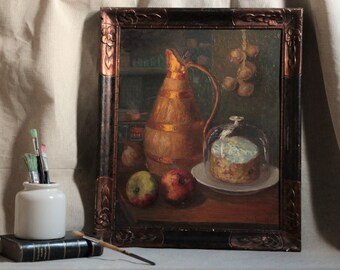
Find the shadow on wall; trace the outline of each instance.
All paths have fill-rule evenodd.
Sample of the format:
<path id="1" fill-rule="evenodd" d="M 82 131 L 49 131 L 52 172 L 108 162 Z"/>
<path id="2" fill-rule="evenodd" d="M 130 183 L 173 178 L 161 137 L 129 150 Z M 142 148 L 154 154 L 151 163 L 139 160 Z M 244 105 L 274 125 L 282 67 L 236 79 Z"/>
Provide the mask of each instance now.
<path id="1" fill-rule="evenodd" d="M 305 151 L 308 165 L 311 190 L 312 209 L 318 230 L 321 236 L 329 243 L 340 250 L 340 154 L 336 139 L 328 106 L 316 38 L 316 34 L 313 25 L 311 10 L 307 1 L 286 1 L 286 7 L 305 7 L 304 11 L 303 54 L 302 107 L 305 141 Z M 302 179 L 303 182 L 309 179 Z M 328 70 L 336 70 L 331 68 Z"/>
<path id="2" fill-rule="evenodd" d="M 95 187 L 97 156 L 97 150 L 98 134 L 97 130 L 98 116 L 98 64 L 97 62 L 99 51 L 100 16 L 99 13 L 90 13 L 84 24 L 82 40 L 80 76 L 80 80 L 78 92 L 77 107 L 77 165 L 74 174 L 74 179 L 79 191 L 84 209 L 85 219 L 84 231 L 93 231 L 94 215 Z"/>
<path id="3" fill-rule="evenodd" d="M 23 153 L 31 153 L 33 147 L 30 132 L 31 128 L 36 128 L 38 131 L 41 130 L 40 126 L 45 110 L 45 106 L 41 106 L 41 104 L 47 104 L 51 102 L 50 98 L 44 91 L 45 87 L 40 84 L 39 79 L 34 79 L 33 76 L 31 81 L 35 88 L 34 93 L 31 97 L 39 97 L 39 99 L 32 98 L 30 103 L 26 103 L 26 107 L 27 117 L 18 131 L 13 146 L 11 156 L 12 157 L 10 166 L 11 170 L 10 174 L 4 186 L 4 193 L 2 201 L 5 217 L 5 229 L 6 233 L 13 233 L 14 229 L 15 198 L 16 194 L 23 189 L 23 182 L 27 180 L 27 170 L 22 159 Z"/>
<path id="4" fill-rule="evenodd" d="M 22 158 L 23 154 L 32 152 L 33 147 L 30 132 L 31 128 L 36 128 L 38 131 L 41 130 L 41 125 L 46 109 L 53 101 L 46 91 L 48 87 L 42 83 L 40 77 L 43 75 L 36 69 L 31 67 L 35 64 L 33 60 L 38 58 L 39 51 L 35 50 L 32 56 L 32 61 L 31 65 L 21 67 L 22 70 L 26 69 L 30 72 L 21 73 L 16 70 L 21 63 L 19 59 L 16 64 L 11 63 L 5 63 L 3 66 L 7 64 L 10 70 L 4 69 L 0 70 L 8 73 L 0 75 L 3 79 L 11 74 L 11 80 L 20 82 L 20 84 L 13 83 L 6 85 L 7 89 L 3 92 L 0 91 L 1 98 L 5 101 L 4 103 L 8 110 L 8 114 L 14 117 L 18 117 L 17 107 L 13 106 L 13 102 L 8 97 L 7 92 L 19 93 L 16 102 L 21 106 L 20 110 L 25 112 L 25 119 L 20 120 L 22 124 L 18 130 L 12 149 L 11 157 L 12 157 L 10 166 L 11 170 L 8 178 L 4 184 L 4 191 L 2 201 L 5 217 L 4 221 L 6 234 L 13 233 L 14 229 L 15 195 L 23 189 L 22 183 L 27 180 L 27 172 Z M 34 33 L 41 33 L 41 28 L 44 24 L 39 20 L 42 20 L 48 7 L 48 3 L 41 4 L 37 17 L 37 20 L 34 27 Z M 30 38 L 24 41 L 33 46 L 38 46 L 39 42 L 38 36 L 30 36 Z M 6 62 L 6 59 L 2 60 Z"/>

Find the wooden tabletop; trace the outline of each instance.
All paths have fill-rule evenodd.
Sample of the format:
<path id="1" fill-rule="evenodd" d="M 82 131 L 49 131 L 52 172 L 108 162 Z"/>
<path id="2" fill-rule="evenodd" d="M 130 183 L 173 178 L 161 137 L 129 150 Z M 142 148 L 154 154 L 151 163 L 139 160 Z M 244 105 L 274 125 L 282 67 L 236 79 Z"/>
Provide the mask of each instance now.
<path id="1" fill-rule="evenodd" d="M 119 201 L 117 206 L 123 213 L 129 225 L 136 224 L 140 225 L 154 223 L 161 223 L 165 224 L 174 223 L 216 223 L 227 224 L 259 224 L 272 226 L 279 225 L 279 187 L 277 184 L 271 187 L 253 194 L 243 195 L 236 195 L 224 194 L 197 183 L 195 192 L 195 195 L 192 200 L 183 206 L 175 206 L 168 203 L 161 194 L 153 205 L 143 209 L 135 207 L 128 203 L 125 194 L 125 187 L 126 177 L 117 177 L 121 180 L 117 184 Z M 115 220 L 119 223 L 121 221 Z"/>

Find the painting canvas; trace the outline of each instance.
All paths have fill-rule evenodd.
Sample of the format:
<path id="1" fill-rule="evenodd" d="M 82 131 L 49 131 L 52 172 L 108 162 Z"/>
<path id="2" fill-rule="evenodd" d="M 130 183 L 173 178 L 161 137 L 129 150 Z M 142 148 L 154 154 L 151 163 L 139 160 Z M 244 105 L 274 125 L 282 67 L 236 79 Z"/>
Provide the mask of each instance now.
<path id="1" fill-rule="evenodd" d="M 243 243 L 243 248 L 280 249 L 285 245 L 280 235 L 266 233 L 283 231 L 284 180 L 287 173 L 283 148 L 284 111 L 285 89 L 283 84 L 285 63 L 283 47 L 286 38 L 283 27 L 191 27 L 145 27 L 145 12 L 138 18 L 138 10 L 110 10 L 103 11 L 102 34 L 102 55 L 106 70 L 109 66 L 107 60 L 111 49 L 116 58 L 111 66 L 113 90 L 109 93 L 114 97 L 109 118 L 114 123 L 110 137 L 113 142 L 109 154 L 113 165 L 101 164 L 101 168 L 109 168 L 110 179 L 105 178 L 98 194 L 96 228 L 98 233 L 110 233 L 111 242 L 131 245 L 154 246 L 171 246 L 209 247 L 211 242 L 213 246 L 220 247 L 218 243 L 231 233 L 237 236 L 234 240 L 228 239 L 226 248 L 242 246 L 237 235 L 244 237 L 244 232 L 251 233 L 250 242 Z M 178 241 L 179 236 L 190 239 L 195 238 L 197 232 L 202 233 L 194 245 Z M 265 248 L 255 241 L 263 241 L 263 234 L 258 234 L 259 230 L 269 237 L 270 245 Z M 117 21 L 122 20 L 118 31 L 108 22 L 110 13 Z M 159 19 L 151 9 L 146 26 Z M 105 86 L 106 81 L 101 86 L 103 90 L 112 89 Z M 212 240 L 221 233 L 223 239 Z M 202 239 L 206 233 L 209 241 Z M 110 46 L 109 40 L 117 41 Z M 101 144 L 101 148 L 110 146 Z"/>
<path id="2" fill-rule="evenodd" d="M 116 221 L 125 225 L 134 223 L 148 225 L 152 222 L 158 222 L 166 225 L 172 222 L 206 222 L 223 223 L 279 225 L 278 179 L 279 114 L 281 33 L 276 30 L 165 30 L 123 29 L 121 33 L 121 49 L 125 54 L 129 54 L 129 60 L 120 70 L 120 90 L 118 112 L 119 143 L 117 177 L 120 181 L 118 185 L 118 191 L 122 199 L 119 203 L 122 214 L 127 218 Z M 242 167 L 234 172 L 235 178 L 226 176 L 234 164 L 225 167 L 212 164 L 212 170 L 224 170 L 216 177 L 211 177 L 209 170 L 205 172 L 203 153 L 204 138 L 211 135 L 208 130 L 223 124 L 226 130 L 233 116 L 244 117 L 238 124 L 244 127 L 255 126 L 262 130 L 268 139 L 265 146 L 255 143 L 263 138 L 249 138 L 252 134 L 235 135 L 222 139 L 222 134 L 214 135 L 221 137 L 220 141 L 215 142 L 216 151 L 236 151 L 234 154 L 223 153 L 226 162 L 239 159 L 244 161 Z M 151 204 L 144 206 L 149 198 L 143 198 L 144 177 L 151 177 L 146 173 L 128 188 L 133 189 L 140 202 L 129 201 L 134 197 L 126 187 L 127 182 L 132 175 L 140 171 L 147 171 L 161 185 L 157 200 Z M 264 155 L 264 151 L 270 152 L 271 160 L 249 167 L 246 155 Z M 215 77 L 219 93 L 214 116 L 212 113 L 216 97 L 209 76 Z M 187 68 L 187 63 L 193 63 L 209 71 L 212 75 L 207 75 L 195 67 Z M 258 170 L 265 165 L 272 167 L 261 172 L 267 179 L 261 179 Z M 207 119 L 212 116 L 211 123 L 203 135 Z M 247 173 L 250 177 L 236 177 L 236 173 Z M 194 182 L 192 189 L 187 183 L 179 183 L 183 177 L 183 182 Z M 186 202 L 185 191 L 191 196 Z M 224 162 L 220 154 L 217 162 Z M 198 183 L 190 178 L 192 173 Z M 234 137 L 235 142 L 227 139 Z M 270 187 L 264 191 L 261 187 Z M 173 205 L 177 203 L 180 209 Z"/>

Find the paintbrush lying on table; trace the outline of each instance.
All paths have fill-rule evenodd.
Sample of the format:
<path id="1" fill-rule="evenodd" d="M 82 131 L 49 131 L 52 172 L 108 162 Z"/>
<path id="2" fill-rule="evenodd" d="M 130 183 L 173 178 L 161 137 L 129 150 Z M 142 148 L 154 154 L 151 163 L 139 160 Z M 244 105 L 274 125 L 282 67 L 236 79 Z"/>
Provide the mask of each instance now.
<path id="1" fill-rule="evenodd" d="M 126 251 L 116 246 L 106 242 L 93 237 L 87 236 L 83 233 L 78 231 L 73 231 L 73 234 L 80 237 L 96 243 L 103 247 L 105 247 L 115 251 L 117 251 L 126 255 L 142 261 L 147 263 L 151 265 L 155 265 L 155 263 L 151 261 L 132 253 Z"/>

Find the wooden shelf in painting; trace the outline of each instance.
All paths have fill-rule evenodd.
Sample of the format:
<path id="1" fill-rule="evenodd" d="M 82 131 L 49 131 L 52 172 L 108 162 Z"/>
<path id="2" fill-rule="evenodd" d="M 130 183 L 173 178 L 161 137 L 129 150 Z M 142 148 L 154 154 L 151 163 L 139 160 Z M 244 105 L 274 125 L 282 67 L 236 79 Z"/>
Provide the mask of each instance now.
<path id="1" fill-rule="evenodd" d="M 125 67 L 120 69 L 120 74 L 123 75 L 156 75 L 165 74 L 166 72 L 165 68 L 157 67 Z"/>

